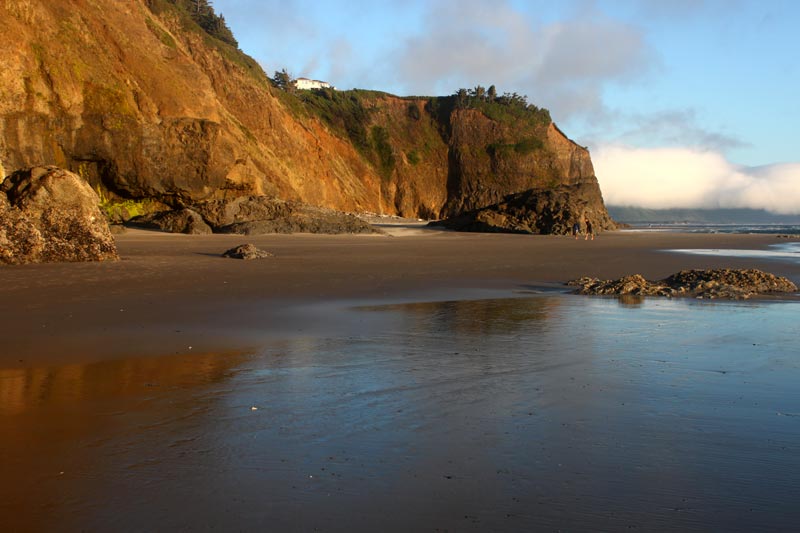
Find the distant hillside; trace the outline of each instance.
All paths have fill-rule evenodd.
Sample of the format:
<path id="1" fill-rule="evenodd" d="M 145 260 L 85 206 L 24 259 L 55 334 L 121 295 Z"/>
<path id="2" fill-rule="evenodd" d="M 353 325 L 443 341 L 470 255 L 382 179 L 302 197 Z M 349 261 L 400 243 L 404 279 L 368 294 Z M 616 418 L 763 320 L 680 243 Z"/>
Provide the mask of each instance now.
<path id="1" fill-rule="evenodd" d="M 263 195 L 347 211 L 368 211 L 422 218 L 443 217 L 501 202 L 506 196 L 530 190 L 582 185 L 595 189 L 591 203 L 574 206 L 578 217 L 590 216 L 598 227 L 610 227 L 588 151 L 570 140 L 553 124 L 547 111 L 528 104 L 523 96 L 498 94 L 494 87 L 462 90 L 448 96 L 403 98 L 371 91 L 289 90 L 267 77 L 257 62 L 240 51 L 222 16 L 215 13 L 208 0 L 3 0 L 0 4 L 0 33 L 10 37 L 0 49 L 0 165 L 9 173 L 20 168 L 52 163 L 80 174 L 109 201 L 152 202 L 179 208 L 201 201 Z"/>
<path id="2" fill-rule="evenodd" d="M 686 223 L 693 224 L 770 224 L 791 225 L 800 224 L 800 215 L 776 215 L 764 210 L 746 209 L 650 209 L 635 207 L 607 206 L 608 212 L 615 221 L 630 224 Z"/>

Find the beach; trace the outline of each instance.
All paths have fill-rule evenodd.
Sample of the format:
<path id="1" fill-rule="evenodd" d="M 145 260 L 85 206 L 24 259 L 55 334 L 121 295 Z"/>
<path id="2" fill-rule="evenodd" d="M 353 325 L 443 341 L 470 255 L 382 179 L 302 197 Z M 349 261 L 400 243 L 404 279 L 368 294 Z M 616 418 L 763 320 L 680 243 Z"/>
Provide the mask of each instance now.
<path id="1" fill-rule="evenodd" d="M 670 530 L 789 528 L 800 518 L 796 509 L 800 404 L 791 392 L 800 374 L 796 321 L 797 301 L 711 302 L 594 298 L 566 294 L 565 281 L 582 276 L 613 278 L 636 273 L 655 280 L 686 268 L 760 268 L 800 283 L 800 263 L 782 258 L 676 253 L 668 250 L 765 250 L 781 241 L 770 235 L 610 232 L 589 241 L 562 236 L 461 234 L 408 225 L 385 225 L 388 235 L 185 236 L 133 230 L 117 236 L 121 262 L 29 265 L 1 268 L 0 437 L 4 477 L 0 485 L 0 522 L 15 530 L 269 529 L 278 530 L 493 530 L 623 528 Z M 223 259 L 219 254 L 246 241 L 275 254 L 257 262 Z"/>
<path id="2" fill-rule="evenodd" d="M 116 237 L 122 261 L 101 263 L 28 265 L 1 269 L 3 333 L 7 348 L 0 364 L 8 368 L 43 363 L 93 360 L 119 356 L 175 354 L 191 349 L 203 351 L 252 347 L 238 340 L 248 329 L 261 327 L 264 310 L 284 309 L 291 303 L 342 300 L 408 301 L 469 298 L 469 291 L 495 291 L 495 296 L 586 276 L 610 279 L 636 273 L 655 280 L 686 268 L 759 268 L 800 282 L 797 263 L 749 257 L 729 257 L 665 252 L 674 249 L 762 249 L 781 242 L 772 235 L 742 235 L 614 232 L 601 235 L 593 241 L 557 236 L 452 233 L 397 225 L 386 228 L 391 235 L 362 236 L 280 235 L 249 237 L 228 235 L 190 236 L 135 230 Z M 247 241 L 276 255 L 268 260 L 242 261 L 220 258 L 223 251 Z"/>

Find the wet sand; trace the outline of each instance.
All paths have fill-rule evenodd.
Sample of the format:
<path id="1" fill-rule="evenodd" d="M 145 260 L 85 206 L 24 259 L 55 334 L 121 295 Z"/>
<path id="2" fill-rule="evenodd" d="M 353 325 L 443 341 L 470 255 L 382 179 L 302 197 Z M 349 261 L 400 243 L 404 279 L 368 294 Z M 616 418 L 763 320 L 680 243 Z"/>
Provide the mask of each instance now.
<path id="1" fill-rule="evenodd" d="M 340 300 L 412 301 L 471 298 L 477 290 L 493 296 L 560 283 L 585 275 L 609 279 L 636 273 L 655 280 L 686 268 L 761 268 L 800 283 L 800 268 L 797 263 L 759 259 L 693 255 L 664 252 L 671 249 L 763 249 L 780 241 L 773 236 L 658 233 L 607 233 L 590 242 L 559 236 L 465 234 L 389 225 L 390 236 L 347 236 L 281 235 L 250 237 L 221 235 L 191 236 L 132 230 L 116 238 L 122 260 L 114 263 L 46 264 L 0 268 L 0 334 L 5 342 L 0 367 L 18 367 L 57 362 L 84 362 L 119 357 L 248 349 L 261 342 L 250 333 L 264 327 L 264 313 L 271 313 L 278 329 L 292 327 L 280 321 L 281 310 L 298 303 Z M 220 253 L 246 241 L 276 254 L 273 259 L 253 261 L 222 259 Z"/>
<path id="2" fill-rule="evenodd" d="M 786 261 L 665 253 L 665 249 L 759 249 L 779 242 L 771 236 L 613 233 L 588 242 L 564 237 L 459 234 L 394 227 L 394 236 L 185 236 L 133 231 L 119 237 L 120 263 L 37 265 L 0 269 L 2 355 L 0 361 L 0 522 L 6 530 L 172 530 L 176 529 L 311 530 L 469 530 L 590 529 L 707 530 L 788 529 L 800 519 L 794 503 L 800 495 L 797 470 L 800 406 L 791 392 L 798 376 L 796 304 L 621 303 L 548 293 L 551 287 L 582 274 L 610 278 L 636 272 L 655 279 L 685 268 L 756 267 L 800 281 L 800 265 Z M 275 253 L 275 259 L 250 262 L 222 259 L 217 254 L 245 241 Z"/>

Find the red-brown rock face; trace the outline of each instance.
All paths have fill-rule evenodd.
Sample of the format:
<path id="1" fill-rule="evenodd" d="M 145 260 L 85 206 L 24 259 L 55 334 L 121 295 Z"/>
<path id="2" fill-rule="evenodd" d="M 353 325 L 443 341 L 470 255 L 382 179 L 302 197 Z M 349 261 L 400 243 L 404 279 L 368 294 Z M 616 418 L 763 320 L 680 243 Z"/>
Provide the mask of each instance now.
<path id="1" fill-rule="evenodd" d="M 51 1 L 5 0 L 0 4 L 0 34 L 13 36 L 0 49 L 0 162 L 7 171 L 48 163 L 70 169 L 114 197 L 156 200 L 179 208 L 207 200 L 264 195 L 347 211 L 369 211 L 433 219 L 500 202 L 506 195 L 531 189 L 596 181 L 588 152 L 568 139 L 551 122 L 530 122 L 490 116 L 476 109 L 443 108 L 451 99 L 402 98 L 370 92 L 339 93 L 333 118 L 323 109 L 273 87 L 256 63 L 236 49 L 205 34 L 167 0 L 67 0 Z M 349 105 L 360 113 L 356 123 L 335 116 Z"/>

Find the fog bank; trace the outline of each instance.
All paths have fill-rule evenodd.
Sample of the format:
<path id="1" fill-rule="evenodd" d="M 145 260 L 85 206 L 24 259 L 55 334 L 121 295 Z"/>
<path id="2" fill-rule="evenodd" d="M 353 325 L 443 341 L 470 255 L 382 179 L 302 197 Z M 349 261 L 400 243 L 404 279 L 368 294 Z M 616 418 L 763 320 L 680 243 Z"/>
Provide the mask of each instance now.
<path id="1" fill-rule="evenodd" d="M 601 145 L 593 149 L 592 158 L 605 201 L 608 205 L 636 206 L 654 209 L 679 208 L 742 208 L 761 209 L 780 214 L 800 214 L 800 163 L 785 163 L 754 167 L 743 167 L 730 163 L 721 153 L 690 148 L 637 148 L 619 145 Z"/>

